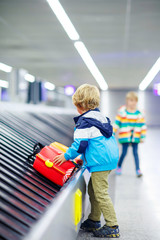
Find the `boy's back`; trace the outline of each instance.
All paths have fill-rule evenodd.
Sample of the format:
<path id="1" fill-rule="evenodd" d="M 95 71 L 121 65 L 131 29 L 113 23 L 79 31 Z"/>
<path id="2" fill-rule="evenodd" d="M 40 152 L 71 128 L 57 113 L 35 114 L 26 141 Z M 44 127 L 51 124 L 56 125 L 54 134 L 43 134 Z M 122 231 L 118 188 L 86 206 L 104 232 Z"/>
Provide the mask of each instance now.
<path id="1" fill-rule="evenodd" d="M 101 114 L 99 110 L 96 107 L 96 109 L 88 111 L 81 116 L 74 118 L 76 125 L 76 129 L 74 135 L 74 140 L 76 140 L 79 150 L 79 153 L 83 153 L 85 151 L 83 155 L 83 159 L 86 165 L 86 166 L 90 172 L 101 171 L 111 170 L 115 168 L 116 168 L 119 155 L 118 147 L 117 144 L 116 140 L 114 136 L 112 136 L 112 127 L 110 123 L 110 120 Z"/>

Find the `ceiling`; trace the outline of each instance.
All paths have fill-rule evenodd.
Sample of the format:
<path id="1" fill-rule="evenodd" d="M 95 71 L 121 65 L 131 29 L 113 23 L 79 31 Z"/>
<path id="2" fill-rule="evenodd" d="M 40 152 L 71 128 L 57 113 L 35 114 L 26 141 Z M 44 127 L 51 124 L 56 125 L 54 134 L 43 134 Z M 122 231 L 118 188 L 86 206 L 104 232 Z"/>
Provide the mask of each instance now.
<path id="1" fill-rule="evenodd" d="M 106 80 L 110 88 L 137 88 L 139 84 L 160 55 L 160 0 L 60 0 L 61 3 L 71 20 L 103 76 Z M 59 86 L 70 84 L 77 86 L 85 82 L 97 84 L 74 47 L 73 42 L 68 37 L 47 3 L 46 0 L 0 0 L 0 61 L 16 68 L 23 68 L 28 70 L 32 74 L 45 80 L 50 81 Z M 4 74 L 0 73 L 0 78 L 5 77 Z M 160 79 L 160 73 L 155 80 Z"/>

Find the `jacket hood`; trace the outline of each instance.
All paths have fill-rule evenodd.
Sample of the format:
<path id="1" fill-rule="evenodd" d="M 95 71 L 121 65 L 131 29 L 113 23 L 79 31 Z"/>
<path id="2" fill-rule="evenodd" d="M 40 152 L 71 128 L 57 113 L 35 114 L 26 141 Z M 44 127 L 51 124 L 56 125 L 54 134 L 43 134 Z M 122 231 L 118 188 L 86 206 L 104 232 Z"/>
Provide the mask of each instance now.
<path id="1" fill-rule="evenodd" d="M 85 126 L 87 123 L 88 127 L 92 127 L 93 126 L 99 129 L 102 135 L 106 137 L 106 138 L 110 138 L 112 135 L 113 131 L 113 127 L 112 127 L 110 119 L 104 116 L 100 113 L 99 109 L 95 108 L 97 109 L 91 110 L 90 110 L 79 116 L 74 118 L 75 124 L 76 122 L 76 127 L 80 126 L 83 123 L 81 122 L 85 122 Z"/>
<path id="2" fill-rule="evenodd" d="M 103 136 L 107 137 L 105 138 L 110 138 L 112 136 L 113 130 L 111 123 L 110 125 L 110 120 L 111 119 L 107 118 L 108 122 L 107 123 L 103 123 L 95 119 L 87 118 L 85 118 L 84 121 L 85 121 L 91 125 L 99 129 Z"/>

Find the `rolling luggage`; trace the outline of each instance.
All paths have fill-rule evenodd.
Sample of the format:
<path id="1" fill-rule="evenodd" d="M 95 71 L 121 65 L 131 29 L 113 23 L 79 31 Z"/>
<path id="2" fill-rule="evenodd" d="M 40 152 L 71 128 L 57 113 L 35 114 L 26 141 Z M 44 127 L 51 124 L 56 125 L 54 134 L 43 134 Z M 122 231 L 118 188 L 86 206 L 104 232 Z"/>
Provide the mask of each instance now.
<path id="1" fill-rule="evenodd" d="M 36 153 L 36 158 L 33 164 L 33 168 L 43 175 L 44 176 L 49 179 L 56 184 L 61 186 L 69 179 L 76 168 L 80 166 L 76 163 L 78 163 L 82 164 L 80 159 L 75 159 L 74 161 L 70 161 L 70 160 L 65 162 L 59 166 L 53 163 L 53 161 L 56 156 L 61 154 L 65 152 L 68 148 L 65 146 L 59 143 L 55 142 L 56 143 L 52 143 L 48 146 L 43 146 L 42 144 L 39 148 L 38 143 L 35 148 L 34 146 L 34 150 Z M 34 155 L 33 153 L 32 156 Z"/>

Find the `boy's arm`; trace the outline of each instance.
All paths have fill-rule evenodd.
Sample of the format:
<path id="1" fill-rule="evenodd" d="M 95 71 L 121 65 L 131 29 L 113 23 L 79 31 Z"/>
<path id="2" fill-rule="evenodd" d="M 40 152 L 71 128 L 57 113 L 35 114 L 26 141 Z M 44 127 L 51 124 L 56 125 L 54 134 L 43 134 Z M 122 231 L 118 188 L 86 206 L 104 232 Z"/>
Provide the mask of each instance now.
<path id="1" fill-rule="evenodd" d="M 55 157 L 54 159 L 54 163 L 58 165 L 60 165 L 66 161 L 71 159 L 75 159 L 78 156 L 84 152 L 85 152 L 86 148 L 88 145 L 88 139 L 75 139 L 71 146 L 72 147 L 69 147 L 67 151 L 65 152 L 67 153 L 62 153 L 62 154 Z"/>
<path id="2" fill-rule="evenodd" d="M 72 147 L 69 147 L 65 154 L 62 154 L 58 156 L 54 159 L 54 162 L 59 164 L 59 165 L 66 161 L 70 159 L 74 159 L 81 154 L 84 153 L 88 145 L 89 134 L 86 128 L 86 124 L 88 123 L 82 122 L 80 127 L 75 130 L 74 135 L 74 141 L 71 146 Z"/>
<path id="3" fill-rule="evenodd" d="M 88 127 L 88 123 L 86 121 L 82 121 L 80 125 L 76 129 L 74 133 L 74 141 L 69 149 L 68 149 L 64 155 L 65 159 L 67 160 L 76 158 L 79 155 L 85 152 L 86 149 L 88 145 L 89 134 Z"/>
<path id="4" fill-rule="evenodd" d="M 77 156 L 85 152 L 86 149 L 88 145 L 88 139 L 76 138 L 75 137 L 73 144 L 72 142 L 71 148 L 70 146 L 64 155 L 65 159 L 67 160 L 76 158 Z"/>

